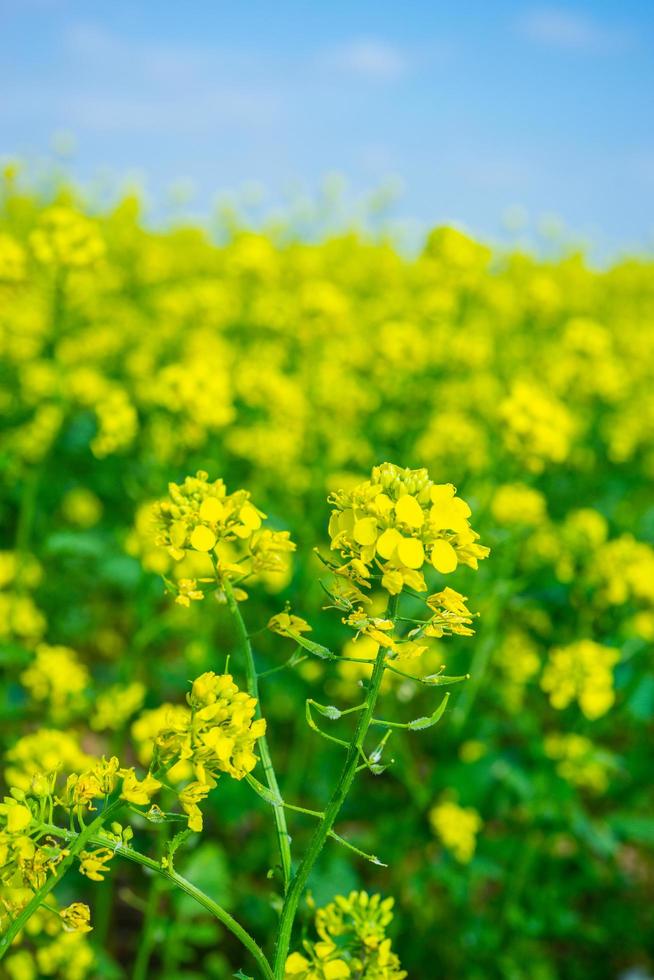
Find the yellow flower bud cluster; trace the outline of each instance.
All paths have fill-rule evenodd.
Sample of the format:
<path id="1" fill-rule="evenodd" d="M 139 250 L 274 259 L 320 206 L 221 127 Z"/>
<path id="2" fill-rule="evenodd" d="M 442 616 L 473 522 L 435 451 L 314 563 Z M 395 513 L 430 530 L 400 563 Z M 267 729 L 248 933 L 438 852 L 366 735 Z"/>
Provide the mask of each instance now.
<path id="1" fill-rule="evenodd" d="M 25 256 L 25 252 L 21 245 L 10 235 L 3 233 L 0 236 L 0 284 L 20 282 L 25 278 L 26 267 Z"/>
<path id="2" fill-rule="evenodd" d="M 654 606 L 654 548 L 649 544 L 637 540 L 631 535 L 625 534 L 607 542 L 595 552 L 590 572 L 590 580 L 599 590 L 599 598 L 605 605 L 620 605 L 632 601 Z"/>
<path id="3" fill-rule="evenodd" d="M 509 452 L 518 457 L 531 472 L 540 474 L 548 463 L 562 463 L 569 457 L 574 427 L 573 418 L 565 405 L 549 392 L 532 382 L 520 380 L 514 382 L 509 393 L 500 405 L 500 417 L 504 426 L 504 441 Z"/>
<path id="4" fill-rule="evenodd" d="M 80 486 L 69 490 L 65 495 L 62 501 L 61 510 L 65 519 L 72 524 L 83 529 L 87 529 L 96 525 L 102 516 L 103 508 L 100 499 L 88 489 Z"/>
<path id="5" fill-rule="evenodd" d="M 539 524 L 547 518 L 546 499 L 539 491 L 524 484 L 504 484 L 497 489 L 492 499 L 491 508 L 492 515 L 497 522 L 504 525 L 515 525 L 534 526 Z"/>
<path id="6" fill-rule="evenodd" d="M 549 654 L 549 659 L 541 678 L 541 687 L 549 694 L 550 702 L 555 709 L 562 710 L 576 700 L 584 715 L 591 720 L 599 718 L 611 708 L 615 699 L 613 687 L 613 668 L 620 658 L 619 650 L 585 639 L 566 646 L 552 649 Z"/>
<path id="7" fill-rule="evenodd" d="M 195 830 L 202 830 L 202 817 L 198 804 L 216 784 L 221 773 L 226 773 L 239 780 L 253 770 L 258 760 L 254 751 L 256 740 L 266 731 L 266 722 L 263 718 L 255 719 L 257 700 L 244 692 L 240 691 L 229 674 L 217 675 L 213 672 L 206 672 L 195 680 L 187 697 L 189 708 L 187 712 L 168 717 L 168 724 L 159 731 L 154 739 L 156 758 L 166 769 L 185 761 L 191 764 L 194 780 L 179 792 L 180 801 L 189 818 L 189 828 Z"/>
<path id="8" fill-rule="evenodd" d="M 198 471 L 195 477 L 188 476 L 182 485 L 169 483 L 169 499 L 154 504 L 155 525 L 157 530 L 156 544 L 165 548 L 176 562 L 181 562 L 190 553 L 210 556 L 211 562 L 206 564 L 206 572 L 213 572 L 219 584 L 228 579 L 235 582 L 247 576 L 286 571 L 285 554 L 296 550 L 288 532 L 261 527 L 266 515 L 253 505 L 248 491 L 238 490 L 229 494 L 221 478 L 210 483 L 207 472 Z M 212 579 L 189 577 L 180 580 L 177 587 L 177 602 L 187 607 L 192 600 L 201 599 L 203 594 L 199 584 Z M 246 598 L 243 590 L 235 590 L 236 598 Z"/>
<path id="9" fill-rule="evenodd" d="M 483 825 L 482 819 L 477 811 L 471 807 L 462 807 L 452 800 L 443 800 L 434 806 L 429 813 L 429 818 L 431 826 L 444 845 L 460 863 L 469 863 L 475 853 L 477 836 Z"/>
<path id="10" fill-rule="evenodd" d="M 304 953 L 294 952 L 287 959 L 285 967 L 285 980 L 371 980 L 402 980 L 407 976 L 391 946 L 391 940 L 385 933 L 393 918 L 393 898 L 382 899 L 379 894 L 371 895 L 363 891 L 353 891 L 347 896 L 336 896 L 335 900 L 324 907 L 316 910 L 315 927 L 319 937 L 318 941 L 304 940 Z"/>
<path id="11" fill-rule="evenodd" d="M 185 705 L 165 703 L 156 708 L 144 710 L 132 724 L 130 732 L 139 762 L 143 765 L 150 767 L 153 759 L 156 736 L 164 729 L 179 729 L 188 724 L 189 710 Z M 167 769 L 167 781 L 174 783 L 191 778 L 192 768 L 189 760 L 182 760 Z"/>
<path id="12" fill-rule="evenodd" d="M 102 399 L 94 405 L 97 424 L 97 433 L 91 441 L 90 447 L 95 457 L 101 459 L 111 454 L 127 449 L 132 443 L 138 431 L 138 414 L 126 392 L 122 388 L 116 387 L 108 390 Z"/>
<path id="13" fill-rule="evenodd" d="M 592 741 L 584 736 L 574 733 L 549 733 L 544 740 L 544 749 L 547 756 L 556 762 L 556 770 L 561 777 L 574 785 L 589 789 L 597 793 L 602 793 L 608 788 L 609 782 L 608 759 L 606 755 L 597 750 Z"/>
<path id="14" fill-rule="evenodd" d="M 28 791 L 36 777 L 61 769 L 66 772 L 85 770 L 93 764 L 93 759 L 81 749 L 78 737 L 71 733 L 50 729 L 42 728 L 22 737 L 6 753 L 7 766 L 4 773 L 6 781 L 9 785 Z"/>
<path id="15" fill-rule="evenodd" d="M 539 674 L 541 667 L 541 660 L 537 646 L 528 631 L 512 627 L 506 630 L 493 660 L 500 673 L 500 690 L 503 702 L 510 711 L 518 711 L 522 706 L 527 686 L 532 679 Z"/>
<path id="16" fill-rule="evenodd" d="M 195 477 L 187 477 L 182 485 L 169 483 L 169 500 L 156 504 L 154 510 L 159 532 L 157 543 L 166 547 L 175 560 L 183 560 L 188 549 L 206 553 L 211 552 L 219 541 L 240 539 L 247 540 L 260 528 L 265 515 L 251 503 L 249 493 L 243 489 L 228 495 L 223 479 L 218 479 L 209 484 L 207 472 L 199 471 Z"/>
<path id="17" fill-rule="evenodd" d="M 146 687 L 140 681 L 135 681 L 130 684 L 124 685 L 118 684 L 109 686 L 99 693 L 95 703 L 94 712 L 90 720 L 91 727 L 96 731 L 118 730 L 122 729 L 128 719 L 140 709 L 146 696 Z"/>
<path id="18" fill-rule="evenodd" d="M 46 620 L 27 591 L 36 587 L 42 579 L 42 569 L 40 563 L 31 555 L 5 550 L 0 552 L 0 641 L 8 641 L 15 639 L 32 643 L 41 638 L 46 628 Z"/>
<path id="19" fill-rule="evenodd" d="M 45 210 L 42 214 L 38 226 L 30 235 L 30 244 L 35 257 L 40 263 L 75 269 L 79 269 L 95 265 L 105 255 L 105 246 L 95 224 L 83 215 L 66 206 L 58 205 Z"/>
<path id="20" fill-rule="evenodd" d="M 20 674 L 21 682 L 34 700 L 47 704 L 52 719 L 59 724 L 66 721 L 85 707 L 85 693 L 90 681 L 88 670 L 80 661 L 76 652 L 66 646 L 52 646 L 42 643 L 37 646 L 33 663 Z"/>
<path id="21" fill-rule="evenodd" d="M 369 576 L 371 567 L 376 565 L 381 572 L 382 586 L 391 594 L 398 594 L 406 585 L 418 591 L 426 591 L 427 587 L 421 570 L 427 561 L 441 574 L 450 574 L 461 562 L 476 570 L 479 560 L 488 556 L 489 549 L 476 543 L 479 536 L 472 530 L 468 521 L 471 512 L 467 503 L 456 495 L 456 488 L 451 484 L 436 485 L 431 481 L 426 469 L 403 469 L 388 462 L 373 468 L 370 479 L 356 486 L 350 491 L 338 490 L 328 498 L 334 506 L 329 525 L 332 550 L 338 550 L 347 561 L 353 578 L 359 582 Z"/>

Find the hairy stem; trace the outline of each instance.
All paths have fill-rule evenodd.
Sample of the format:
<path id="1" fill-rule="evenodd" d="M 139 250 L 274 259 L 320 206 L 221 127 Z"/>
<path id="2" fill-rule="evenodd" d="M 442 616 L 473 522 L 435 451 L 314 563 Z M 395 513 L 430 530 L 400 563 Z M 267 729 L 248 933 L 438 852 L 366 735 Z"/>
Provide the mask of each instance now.
<path id="1" fill-rule="evenodd" d="M 286 960 L 290 945 L 293 926 L 299 903 L 314 865 L 330 833 L 351 788 L 361 756 L 365 739 L 372 720 L 385 668 L 386 649 L 380 648 L 376 657 L 367 692 L 365 706 L 359 718 L 353 739 L 349 746 L 346 760 L 337 785 L 310 842 L 307 850 L 291 882 L 281 914 L 274 959 L 274 980 L 283 980 Z M 390 598 L 387 616 L 392 620 L 396 616 L 398 596 Z"/>
<path id="2" fill-rule="evenodd" d="M 273 807 L 273 814 L 275 823 L 283 877 L 284 894 L 287 893 L 291 877 L 291 854 L 290 841 L 282 799 L 274 768 L 266 735 L 265 734 L 258 739 L 258 746 L 267 785 L 274 797 L 280 800 Z M 247 691 L 257 700 L 256 717 L 262 717 L 259 695 L 257 675 L 252 648 L 247 630 L 229 581 L 225 580 L 224 586 L 229 609 L 237 628 L 239 644 L 244 663 Z"/>

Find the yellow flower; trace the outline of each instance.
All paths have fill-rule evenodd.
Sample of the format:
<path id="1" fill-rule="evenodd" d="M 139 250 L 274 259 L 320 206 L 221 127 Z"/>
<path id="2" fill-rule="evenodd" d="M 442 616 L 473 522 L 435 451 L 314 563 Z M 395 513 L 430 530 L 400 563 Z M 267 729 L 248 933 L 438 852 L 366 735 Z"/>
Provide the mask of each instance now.
<path id="1" fill-rule="evenodd" d="M 556 648 L 550 651 L 548 662 L 542 674 L 541 686 L 549 695 L 552 706 L 560 711 L 576 700 L 584 715 L 592 720 L 602 716 L 611 708 L 615 699 L 613 688 L 613 668 L 619 659 L 619 651 L 588 640 L 581 640 L 564 647 Z"/>
<path id="2" fill-rule="evenodd" d="M 188 608 L 191 604 L 191 601 L 198 601 L 204 599 L 204 593 L 197 588 L 197 579 L 180 578 L 177 584 L 178 592 L 175 602 Z"/>
<path id="3" fill-rule="evenodd" d="M 551 733 L 544 738 L 544 747 L 546 755 L 557 762 L 556 768 L 559 775 L 572 784 L 600 793 L 607 789 L 609 782 L 609 773 L 610 757 L 596 749 L 591 740 L 575 733 Z"/>
<path id="4" fill-rule="evenodd" d="M 89 674 L 87 668 L 81 663 L 75 651 L 65 646 L 51 646 L 42 643 L 37 646 L 34 662 L 21 673 L 21 682 L 30 693 L 34 700 L 48 703 L 54 721 L 65 721 L 84 706 L 84 694 L 89 682 Z"/>
<path id="5" fill-rule="evenodd" d="M 113 850 L 105 847 L 102 847 L 92 851 L 83 850 L 79 855 L 80 873 L 92 880 L 98 882 L 104 880 L 104 876 L 109 870 L 108 865 L 114 854 Z"/>
<path id="6" fill-rule="evenodd" d="M 430 480 L 426 469 L 410 470 L 386 463 L 373 468 L 370 479 L 357 485 L 351 491 L 337 490 L 328 499 L 334 506 L 329 525 L 332 550 L 338 550 L 348 565 L 355 561 L 364 568 L 381 567 L 382 585 L 392 596 L 398 594 L 406 585 L 418 591 L 426 591 L 426 586 L 421 571 L 427 561 L 442 574 L 452 573 L 460 562 L 476 569 L 478 560 L 488 556 L 488 549 L 476 543 L 479 537 L 470 527 L 468 519 L 471 514 L 468 504 L 456 495 L 456 488 L 451 484 L 436 485 Z"/>
<path id="7" fill-rule="evenodd" d="M 547 515 L 545 497 L 538 491 L 523 484 L 505 484 L 497 489 L 492 500 L 491 509 L 494 519 L 501 524 L 518 524 L 535 526 L 544 521 Z"/>
<path id="8" fill-rule="evenodd" d="M 5 797 L 4 801 L 0 806 L 0 816 L 5 818 L 5 825 L 7 833 L 12 834 L 18 834 L 25 830 L 29 826 L 32 821 L 32 814 L 29 807 L 19 802 L 15 799 L 11 797 Z"/>
<path id="9" fill-rule="evenodd" d="M 146 805 L 150 803 L 152 796 L 156 794 L 161 787 L 161 783 L 148 773 L 143 780 L 138 780 L 133 769 L 129 769 L 124 772 L 121 793 L 121 798 L 137 805 Z"/>
<path id="10" fill-rule="evenodd" d="M 191 711 L 187 714 L 170 717 L 167 724 L 154 736 L 160 762 L 168 768 L 176 766 L 180 762 L 190 762 L 197 783 L 212 787 L 221 773 L 226 773 L 239 780 L 253 770 L 258 760 L 254 751 L 256 741 L 266 730 L 266 720 L 254 718 L 257 705 L 256 699 L 239 690 L 231 675 L 217 675 L 213 672 L 206 672 L 193 682 L 188 698 Z"/>
<path id="11" fill-rule="evenodd" d="M 408 974 L 401 969 L 398 957 L 391 949 L 391 941 L 386 935 L 386 928 L 392 920 L 393 899 L 354 891 L 347 896 L 337 895 L 335 900 L 324 907 L 316 910 L 315 927 L 319 937 L 318 941 L 304 940 L 305 955 L 295 951 L 288 957 L 285 966 L 285 980 L 344 980 L 351 977 L 369 977 L 378 980 L 404 980 Z"/>
<path id="12" fill-rule="evenodd" d="M 61 910 L 60 917 L 64 924 L 64 929 L 68 932 L 86 933 L 92 930 L 90 923 L 90 910 L 88 906 L 82 903 L 76 902 Z"/>
<path id="13" fill-rule="evenodd" d="M 444 800 L 433 807 L 429 813 L 429 819 L 433 829 L 444 845 L 460 863 L 468 863 L 473 857 L 476 846 L 476 837 L 483 824 L 480 816 L 474 808 L 464 808 L 450 800 Z"/>
<path id="14" fill-rule="evenodd" d="M 188 817 L 188 828 L 193 831 L 200 832 L 203 828 L 203 819 L 201 811 L 198 804 L 205 799 L 212 787 L 212 784 L 195 781 L 188 784 L 179 792 L 178 797 L 181 805 Z"/>
<path id="15" fill-rule="evenodd" d="M 42 214 L 37 229 L 30 235 L 30 243 L 35 256 L 41 263 L 80 268 L 91 266 L 104 256 L 105 250 L 104 244 L 95 225 L 84 216 L 67 207 L 58 205 L 45 210 Z"/>
<path id="16" fill-rule="evenodd" d="M 279 634 L 279 635 L 292 637 L 293 633 L 300 634 L 311 631 L 311 626 L 302 618 L 288 612 L 282 612 L 271 617 L 267 625 L 270 630 Z"/>

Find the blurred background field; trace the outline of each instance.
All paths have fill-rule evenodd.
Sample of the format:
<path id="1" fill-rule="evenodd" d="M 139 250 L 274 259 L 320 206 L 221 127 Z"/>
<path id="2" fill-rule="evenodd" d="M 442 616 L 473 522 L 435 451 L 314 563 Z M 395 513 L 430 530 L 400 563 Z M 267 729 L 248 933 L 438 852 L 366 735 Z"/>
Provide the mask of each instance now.
<path id="1" fill-rule="evenodd" d="M 654 792 L 651 751 L 654 714 L 654 263 L 651 246 L 651 148 L 642 124 L 651 95 L 651 12 L 641 3 L 534 9 L 502 2 L 490 13 L 436 16 L 420 2 L 400 26 L 398 11 L 382 3 L 373 23 L 337 4 L 328 24 L 318 9 L 308 16 L 303 36 L 289 4 L 265 42 L 237 48 L 260 7 L 220 20 L 201 3 L 184 24 L 168 2 L 160 5 L 160 24 L 118 3 L 88 24 L 77 3 L 29 3 L 5 17 L 3 77 L 17 98 L 0 106 L 5 164 L 0 187 L 0 742 L 5 781 L 27 780 L 36 766 L 145 747 L 161 702 L 180 703 L 189 678 L 222 665 L 234 642 L 224 609 L 210 599 L 185 608 L 165 598 L 160 575 L 189 575 L 152 542 L 150 507 L 170 482 L 200 469 L 252 492 L 254 502 L 298 543 L 285 574 L 253 584 L 242 611 L 254 630 L 289 603 L 313 624 L 315 639 L 350 657 L 371 655 L 324 606 L 316 548 L 327 553 L 328 492 L 357 483 L 379 461 L 428 469 L 434 482 L 456 484 L 491 555 L 478 572 L 434 577 L 469 596 L 477 635 L 438 642 L 411 671 L 469 674 L 436 729 L 392 736 L 394 765 L 378 779 L 365 774 L 338 827 L 389 866 L 373 867 L 329 846 L 310 883 L 316 903 L 361 886 L 396 898 L 393 944 L 410 979 L 645 980 L 654 975 Z M 244 785 L 225 779 L 206 805 L 206 831 L 179 854 L 180 870 L 265 937 L 277 917 L 266 871 L 275 860 L 269 813 Z M 139 869 L 118 865 L 101 886 L 65 879 L 60 900 L 89 899 L 95 930 L 66 949 L 36 921 L 19 957 L 4 969 L 9 980 L 130 977 L 141 934 L 147 883 Z M 341 759 L 306 728 L 303 699 L 355 705 L 366 667 L 310 660 L 266 679 L 261 697 L 284 796 L 308 807 L 325 802 Z M 162 893 L 150 975 L 169 980 L 230 976 L 240 963 L 232 939 L 184 898 Z M 388 716 L 415 717 L 433 711 L 433 694 L 397 677 L 384 691 Z M 292 642 L 264 633 L 255 640 L 261 670 L 280 665 L 292 653 Z M 316 194 L 281 189 L 299 171 L 309 187 L 332 168 L 345 171 Z M 115 176 L 132 168 L 153 173 L 149 192 Z M 211 195 L 245 176 L 254 180 L 216 206 Z M 306 842 L 312 824 L 294 813 L 293 838 Z M 484 99 L 506 110 L 488 132 Z M 75 130 L 80 149 L 60 133 L 52 162 L 52 132 Z M 407 202 L 394 207 L 399 180 L 405 177 Z M 260 103 L 272 79 L 276 101 Z"/>
<path id="2" fill-rule="evenodd" d="M 427 466 L 435 480 L 457 484 L 492 555 L 476 575 L 459 570 L 455 583 L 481 614 L 475 639 L 451 638 L 411 667 L 422 674 L 447 662 L 448 673 L 472 673 L 435 733 L 394 739 L 394 766 L 380 779 L 369 778 L 347 808 L 344 828 L 390 867 L 357 866 L 339 851 L 328 850 L 311 885 L 318 902 L 360 884 L 397 896 L 397 948 L 410 976 L 616 977 L 651 968 L 653 859 L 651 732 L 654 695 L 651 643 L 654 636 L 653 459 L 654 276 L 652 263 L 632 258 L 594 272 L 577 253 L 548 261 L 493 250 L 452 228 L 435 228 L 415 258 L 402 257 L 390 242 L 350 233 L 306 245 L 289 228 L 263 234 L 231 225 L 218 245 L 192 226 L 157 233 L 142 228 L 137 199 L 127 197 L 110 212 L 89 219 L 64 186 L 46 207 L 8 172 L 3 189 L 0 247 L 2 377 L 2 738 L 10 778 L 41 762 L 48 742 L 74 766 L 83 749 L 112 752 L 148 730 L 149 708 L 178 700 L 188 678 L 223 661 L 232 641 L 222 609 L 209 601 L 183 608 L 164 598 L 159 572 L 170 573 L 172 560 L 152 542 L 149 504 L 174 480 L 200 468 L 251 490 L 255 501 L 299 543 L 284 580 L 261 581 L 244 608 L 249 623 L 262 624 L 289 599 L 325 644 L 342 651 L 348 633 L 333 613 L 323 613 L 315 544 L 326 550 L 327 492 L 357 480 L 379 459 Z M 265 810 L 239 785 L 224 785 L 210 800 L 209 832 L 185 858 L 185 869 L 265 933 L 274 915 L 264 877 L 274 846 Z M 339 762 L 323 741 L 307 739 L 303 697 L 354 704 L 363 668 L 312 661 L 268 679 L 262 697 L 286 795 L 307 805 L 325 798 Z M 122 868 L 91 897 L 96 917 L 95 943 L 109 942 L 92 975 L 120 976 L 138 941 L 140 885 L 129 869 Z M 227 976 L 228 941 L 216 951 L 215 929 L 182 901 L 167 927 L 170 976 Z M 387 691 L 391 712 L 427 713 L 431 698 L 408 680 Z M 276 666 L 292 651 L 264 634 L 256 640 L 262 668 Z M 365 657 L 371 652 L 361 639 L 343 652 Z M 233 878 L 230 856 L 238 842 L 239 864 Z M 309 831 L 299 816 L 292 831 L 299 837 Z"/>

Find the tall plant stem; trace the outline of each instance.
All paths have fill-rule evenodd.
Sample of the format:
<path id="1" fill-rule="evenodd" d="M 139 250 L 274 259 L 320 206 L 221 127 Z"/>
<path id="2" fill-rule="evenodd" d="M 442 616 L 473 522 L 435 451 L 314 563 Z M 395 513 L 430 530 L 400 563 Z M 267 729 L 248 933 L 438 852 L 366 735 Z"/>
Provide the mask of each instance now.
<path id="1" fill-rule="evenodd" d="M 310 842 L 307 850 L 291 882 L 281 913 L 273 966 L 275 980 L 283 980 L 286 960 L 290 945 L 293 926 L 299 903 L 314 865 L 330 833 L 352 785 L 360 761 L 365 738 L 371 723 L 385 668 L 386 649 L 380 648 L 377 654 L 371 676 L 364 708 L 359 718 L 353 739 L 349 746 L 346 760 L 337 785 Z M 389 600 L 388 618 L 395 620 L 398 598 L 394 596 Z"/>
<path id="2" fill-rule="evenodd" d="M 265 734 L 258 739 L 258 747 L 267 785 L 273 795 L 280 802 L 273 805 L 273 812 L 276 830 L 282 870 L 284 893 L 288 891 L 292 871 L 290 837 L 288 832 L 282 797 L 279 788 L 266 735 Z M 251 643 L 244 621 L 230 583 L 226 579 L 224 587 L 229 609 L 236 626 L 239 644 L 245 670 L 246 684 L 249 694 L 257 699 L 256 718 L 262 717 L 257 675 Z"/>
<path id="3" fill-rule="evenodd" d="M 150 882 L 147 901 L 144 913 L 143 922 L 132 973 L 132 980 L 147 980 L 150 959 L 155 946 L 159 904 L 164 885 L 163 879 L 159 876 L 154 876 Z M 160 862 L 164 853 L 165 843 L 169 836 L 169 824 L 163 824 L 159 829 L 157 844 L 157 855 Z"/>

